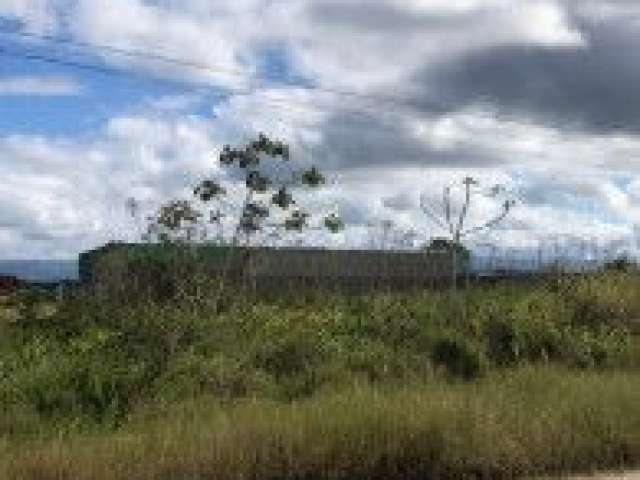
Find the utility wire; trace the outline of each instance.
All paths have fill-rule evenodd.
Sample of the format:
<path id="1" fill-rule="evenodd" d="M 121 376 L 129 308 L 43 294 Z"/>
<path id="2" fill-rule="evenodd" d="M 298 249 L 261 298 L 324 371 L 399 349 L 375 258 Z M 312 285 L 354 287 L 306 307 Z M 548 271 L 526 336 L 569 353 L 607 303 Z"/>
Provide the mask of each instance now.
<path id="1" fill-rule="evenodd" d="M 48 35 L 25 32 L 13 31 L 7 31 L 0 28 L 0 34 L 5 35 L 15 35 L 20 37 L 79 47 L 106 51 L 126 56 L 160 61 L 176 65 L 192 68 L 209 72 L 224 71 L 230 73 L 242 74 L 247 73 L 241 69 L 235 69 L 228 67 L 218 67 L 214 70 L 208 65 L 201 63 L 179 59 L 161 54 L 150 53 L 140 50 L 130 49 L 126 49 L 105 44 L 97 44 Z"/>
<path id="2" fill-rule="evenodd" d="M 174 65 L 192 68 L 214 74 L 222 72 L 237 74 L 245 74 L 244 70 L 221 66 L 207 65 L 203 63 L 181 60 L 161 54 L 148 53 L 138 50 L 125 49 L 105 44 L 97 44 L 73 40 L 47 35 L 24 32 L 9 31 L 0 29 L 0 34 L 7 35 L 15 35 L 20 37 L 79 47 L 105 51 L 122 55 L 150 60 L 155 60 Z M 327 93 L 342 97 L 363 99 L 375 102 L 379 105 L 383 103 L 415 109 L 415 102 L 402 101 L 394 97 L 360 93 L 354 91 L 314 86 L 312 88 L 315 92 Z M 441 108 L 443 104 L 431 101 L 425 107 Z M 238 91 L 232 88 L 222 87 L 227 90 Z M 241 93 L 249 92 L 252 90 L 242 90 Z"/>
<path id="3" fill-rule="evenodd" d="M 33 61 L 38 61 L 90 71 L 108 75 L 114 75 L 124 78 L 130 79 L 138 77 L 141 83 L 150 81 L 166 83 L 180 83 L 180 81 L 161 78 L 146 78 L 141 74 L 105 66 L 100 66 L 72 60 L 68 60 L 33 52 L 16 52 L 0 46 L 0 55 Z M 362 103 L 357 106 L 353 105 L 349 106 L 344 105 L 340 115 L 347 118 L 352 117 L 359 118 L 366 115 L 374 116 L 378 119 L 399 114 L 398 110 L 386 108 L 381 109 L 378 103 L 368 105 Z M 319 113 L 312 108 L 297 104 L 292 104 L 284 98 L 279 99 L 262 96 L 259 100 L 271 106 L 278 107 L 283 111 L 307 114 Z M 224 93 L 243 95 L 255 93 L 256 89 L 222 88 Z M 312 126 L 318 124 L 311 121 L 304 124 L 308 126 Z M 392 105 L 396 107 L 401 104 L 395 101 Z M 325 89 L 313 89 L 322 93 Z M 296 123 L 300 124 L 300 120 L 296 119 Z"/>
<path id="4" fill-rule="evenodd" d="M 42 54 L 30 52 L 18 52 L 12 51 L 0 46 L 0 55 L 16 58 L 28 60 L 38 61 L 81 69 L 111 75 L 116 75 L 124 77 L 138 77 L 142 80 L 147 80 L 142 74 L 138 74 L 130 71 L 126 71 L 115 68 L 90 64 L 71 60 L 67 60 Z M 179 80 L 162 79 L 153 77 L 152 81 L 167 83 L 179 83 Z"/>

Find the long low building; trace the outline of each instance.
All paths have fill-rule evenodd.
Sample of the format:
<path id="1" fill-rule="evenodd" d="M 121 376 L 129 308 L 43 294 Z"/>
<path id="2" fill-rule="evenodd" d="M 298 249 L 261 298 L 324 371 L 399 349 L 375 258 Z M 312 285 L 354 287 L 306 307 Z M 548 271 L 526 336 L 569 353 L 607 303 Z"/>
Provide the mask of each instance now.
<path id="1" fill-rule="evenodd" d="M 452 271 L 452 258 L 450 252 L 355 250 L 333 250 L 314 248 L 237 247 L 202 244 L 183 246 L 172 245 L 111 243 L 97 249 L 81 254 L 79 260 L 79 275 L 82 283 L 97 286 L 108 283 L 117 284 L 126 277 L 137 280 L 141 285 L 152 282 L 168 273 L 187 276 L 195 272 L 216 276 L 226 271 L 227 277 L 236 281 L 249 281 L 260 290 L 270 290 L 281 286 L 285 283 L 318 283 L 336 287 L 354 288 L 391 283 L 405 286 L 441 284 L 450 280 Z M 465 264 L 463 259 L 459 259 L 458 271 L 463 273 Z"/>

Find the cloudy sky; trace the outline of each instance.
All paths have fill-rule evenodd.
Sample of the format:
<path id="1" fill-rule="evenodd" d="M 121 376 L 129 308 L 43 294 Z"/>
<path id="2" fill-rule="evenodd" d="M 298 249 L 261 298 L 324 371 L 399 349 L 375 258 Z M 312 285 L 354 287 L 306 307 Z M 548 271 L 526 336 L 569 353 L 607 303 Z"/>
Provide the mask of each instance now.
<path id="1" fill-rule="evenodd" d="M 317 165 L 331 181 L 321 192 L 297 191 L 298 203 L 314 213 L 338 212 L 348 224 L 344 234 L 333 236 L 314 231 L 305 242 L 342 248 L 380 245 L 382 221 L 392 220 L 395 226 L 386 238 L 391 242 L 413 229 L 418 242 L 447 233 L 420 210 L 420 197 L 439 215 L 443 188 L 452 184 L 453 214 L 459 211 L 464 197 L 461 181 L 468 174 L 479 180 L 465 227 L 479 226 L 498 215 L 506 198 L 517 198 L 519 202 L 497 229 L 467 237 L 468 247 L 492 243 L 505 247 L 525 247 L 559 238 L 597 242 L 601 246 L 622 244 L 635 253 L 640 209 L 640 4 L 636 0 L 139 0 L 0 0 L 0 258 L 74 258 L 79 252 L 112 240 L 137 240 L 145 225 L 144 218 L 168 199 L 188 198 L 199 178 L 218 178 L 229 188 L 229 211 L 239 211 L 244 193 L 238 172 L 219 167 L 216 157 L 224 144 L 243 145 L 261 131 L 291 143 L 292 162 L 300 168 Z M 124 204 L 132 196 L 141 205 L 137 220 L 126 213 Z M 498 182 L 508 191 L 493 198 L 486 192 Z"/>

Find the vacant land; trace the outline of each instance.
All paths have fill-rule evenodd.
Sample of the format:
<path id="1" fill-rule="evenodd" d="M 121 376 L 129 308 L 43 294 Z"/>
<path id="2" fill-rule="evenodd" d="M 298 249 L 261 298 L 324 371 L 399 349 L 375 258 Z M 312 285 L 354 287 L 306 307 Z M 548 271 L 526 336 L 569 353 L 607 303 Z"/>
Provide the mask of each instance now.
<path id="1" fill-rule="evenodd" d="M 453 296 L 450 291 L 351 297 L 305 294 L 270 302 L 230 294 L 222 305 L 213 305 L 200 284 L 196 293 L 182 290 L 180 296 L 161 303 L 142 301 L 127 304 L 89 297 L 70 299 L 51 307 L 51 299 L 15 298 L 16 322 L 0 322 L 0 479 L 110 479 L 363 478 L 509 478 L 640 466 L 640 298 L 640 279 L 635 273 L 609 272 L 588 277 L 537 285 L 476 287 Z M 48 311 L 38 305 L 49 301 Z"/>

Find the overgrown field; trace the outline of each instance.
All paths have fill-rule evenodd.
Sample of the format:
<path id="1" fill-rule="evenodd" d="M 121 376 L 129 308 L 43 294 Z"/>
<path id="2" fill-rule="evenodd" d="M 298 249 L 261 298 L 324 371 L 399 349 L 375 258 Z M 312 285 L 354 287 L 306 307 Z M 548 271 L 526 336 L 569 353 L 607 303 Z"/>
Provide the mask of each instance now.
<path id="1" fill-rule="evenodd" d="M 457 292 L 431 292 L 344 297 L 323 294 L 299 296 L 268 302 L 242 295 L 228 296 L 222 309 L 212 303 L 203 284 L 164 302 L 123 303 L 83 296 L 52 306 L 52 300 L 22 294 L 3 300 L 0 330 L 0 479 L 114 479 L 357 478 L 508 478 L 539 473 L 640 465 L 640 278 L 635 273 L 608 272 L 581 279 L 527 287 L 504 284 Z"/>

